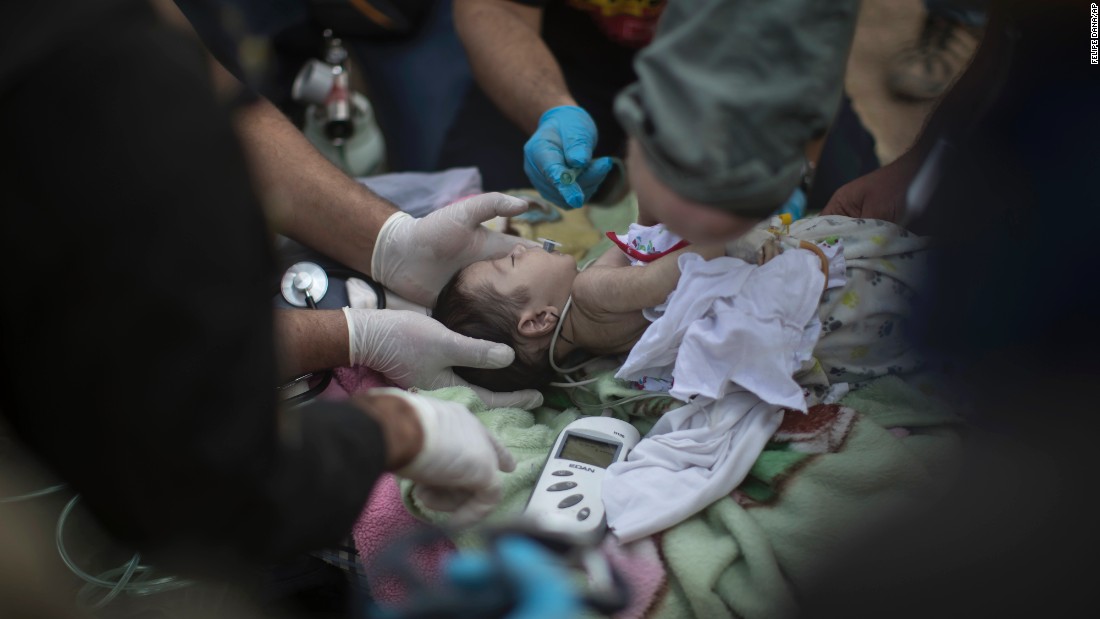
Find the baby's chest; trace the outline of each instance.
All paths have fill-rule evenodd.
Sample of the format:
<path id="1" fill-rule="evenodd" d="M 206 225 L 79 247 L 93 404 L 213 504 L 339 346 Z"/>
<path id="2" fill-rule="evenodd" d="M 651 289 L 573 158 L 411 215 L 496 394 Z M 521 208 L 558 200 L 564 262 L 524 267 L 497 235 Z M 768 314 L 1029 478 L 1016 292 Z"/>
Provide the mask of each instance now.
<path id="1" fill-rule="evenodd" d="M 640 311 L 615 313 L 588 308 L 580 305 L 576 308 L 577 317 L 581 319 L 576 326 L 578 334 L 586 343 L 585 348 L 596 354 L 616 354 L 628 352 L 638 340 L 651 323 L 645 319 Z"/>

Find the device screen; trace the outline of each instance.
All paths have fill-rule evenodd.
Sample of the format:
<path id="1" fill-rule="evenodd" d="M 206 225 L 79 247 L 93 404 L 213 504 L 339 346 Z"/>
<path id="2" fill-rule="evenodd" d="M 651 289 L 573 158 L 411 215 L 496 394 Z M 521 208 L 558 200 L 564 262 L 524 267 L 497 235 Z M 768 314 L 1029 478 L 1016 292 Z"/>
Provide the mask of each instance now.
<path id="1" fill-rule="evenodd" d="M 578 436 L 570 433 L 566 438 L 559 453 L 558 457 L 596 466 L 606 469 L 614 460 L 620 445 L 616 443 L 611 443 Z"/>

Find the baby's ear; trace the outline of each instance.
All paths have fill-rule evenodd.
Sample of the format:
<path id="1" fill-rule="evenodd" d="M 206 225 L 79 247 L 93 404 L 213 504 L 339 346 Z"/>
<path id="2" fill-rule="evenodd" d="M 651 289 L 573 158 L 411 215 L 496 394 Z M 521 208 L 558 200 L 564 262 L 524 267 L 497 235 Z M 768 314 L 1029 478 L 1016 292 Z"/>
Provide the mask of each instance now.
<path id="1" fill-rule="evenodd" d="M 533 338 L 543 337 L 552 333 L 558 321 L 559 312 L 557 308 L 552 306 L 546 306 L 541 308 L 534 308 L 526 309 L 520 314 L 517 329 L 520 335 Z"/>

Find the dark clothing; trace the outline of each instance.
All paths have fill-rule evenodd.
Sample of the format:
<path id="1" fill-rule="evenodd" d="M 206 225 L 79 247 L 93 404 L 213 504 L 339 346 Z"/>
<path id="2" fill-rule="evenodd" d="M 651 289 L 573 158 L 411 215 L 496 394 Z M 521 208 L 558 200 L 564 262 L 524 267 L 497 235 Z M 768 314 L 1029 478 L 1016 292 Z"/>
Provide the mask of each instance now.
<path id="1" fill-rule="evenodd" d="M 924 0 L 925 9 L 931 15 L 938 16 L 968 26 L 980 27 L 984 24 L 990 0 Z"/>
<path id="2" fill-rule="evenodd" d="M 1071 616 L 1091 603 L 1094 570 L 1078 567 L 1098 551 L 1095 523 L 1089 518 L 1094 500 L 1096 436 L 1100 435 L 1095 379 L 1100 371 L 1100 332 L 1095 328 L 1100 291 L 1096 284 L 1095 230 L 1100 229 L 1095 177 L 1100 164 L 1100 125 L 1095 120 L 1100 82 L 1088 59 L 1088 11 L 1083 3 L 994 1 L 982 43 L 970 67 L 938 104 L 916 147 L 942 144 L 942 151 L 926 158 L 927 207 L 915 224 L 936 237 L 938 248 L 914 322 L 913 343 L 957 374 L 965 403 L 981 432 L 968 437 L 957 478 L 937 501 L 869 531 L 861 543 L 833 556 L 820 584 L 804 591 L 805 617 Z"/>
<path id="3" fill-rule="evenodd" d="M 569 49 L 577 51 L 575 58 L 589 61 L 616 48 L 638 49 L 650 43 L 656 30 L 658 21 L 668 0 L 625 0 L 608 2 L 604 0 L 510 0 L 515 3 L 544 9 L 544 24 L 549 23 L 543 34 L 551 48 Z M 590 36 L 580 39 L 571 38 L 569 34 L 577 29 L 586 30 L 593 26 L 598 29 L 597 36 Z"/>
<path id="4" fill-rule="evenodd" d="M 190 560 L 246 557 L 256 560 L 284 557 L 339 541 L 359 513 L 386 456 L 377 424 L 349 404 L 327 403 L 277 413 L 270 279 L 272 266 L 270 239 L 227 111 L 212 95 L 205 54 L 190 38 L 159 24 L 143 2 L 88 3 L 73 1 L 0 4 L 0 35 L 8 51 L 0 65 L 0 141 L 11 155 L 0 171 L 4 223 L 0 230 L 0 257 L 21 273 L 17 296 L 0 308 L 1 363 L 0 410 L 12 429 L 39 459 L 73 487 L 113 534 L 149 555 Z"/>
<path id="5" fill-rule="evenodd" d="M 475 166 L 481 171 L 483 191 L 499 191 L 530 187 L 531 183 L 523 169 L 524 156 L 523 148 L 530 136 L 505 117 L 479 86 L 474 82 L 469 88 L 455 119 L 448 130 L 442 147 L 438 169 L 445 169 L 454 167 Z M 599 131 L 598 141 L 593 157 L 610 156 L 624 157 L 625 153 L 625 134 L 612 113 L 612 103 L 617 92 L 633 80 L 633 74 L 618 76 L 612 70 L 606 78 L 587 74 L 583 71 L 574 71 L 572 65 L 562 65 L 566 83 L 579 106 L 585 109 L 593 119 Z M 614 81 L 614 77 L 623 77 L 621 81 Z"/>

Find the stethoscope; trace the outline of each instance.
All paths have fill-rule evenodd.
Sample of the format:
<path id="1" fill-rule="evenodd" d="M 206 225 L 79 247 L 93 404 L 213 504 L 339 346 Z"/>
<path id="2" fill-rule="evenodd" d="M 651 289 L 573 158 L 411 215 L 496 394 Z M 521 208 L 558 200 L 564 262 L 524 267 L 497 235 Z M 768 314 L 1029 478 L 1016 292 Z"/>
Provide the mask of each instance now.
<path id="1" fill-rule="evenodd" d="M 318 305 L 330 291 L 330 274 L 339 277 L 357 277 L 367 282 L 376 295 L 376 309 L 386 308 L 386 297 L 384 289 L 367 276 L 346 267 L 328 267 L 327 270 L 315 262 L 302 261 L 294 264 L 285 271 L 280 284 L 280 292 L 283 300 L 294 307 L 313 309 L 319 309 Z M 281 393 L 294 391 L 300 389 L 303 383 L 308 384 L 310 380 L 319 376 L 320 380 L 317 384 L 282 399 L 285 404 L 293 407 L 312 399 L 325 390 L 332 381 L 333 372 L 330 368 L 319 372 L 310 372 L 294 378 L 276 388 Z"/>
<path id="2" fill-rule="evenodd" d="M 281 293 L 284 300 L 297 307 L 308 307 L 312 309 L 317 309 L 317 301 L 321 300 L 328 291 L 329 279 L 325 270 L 318 264 L 306 261 L 302 261 L 293 265 L 284 273 L 280 287 Z"/>

